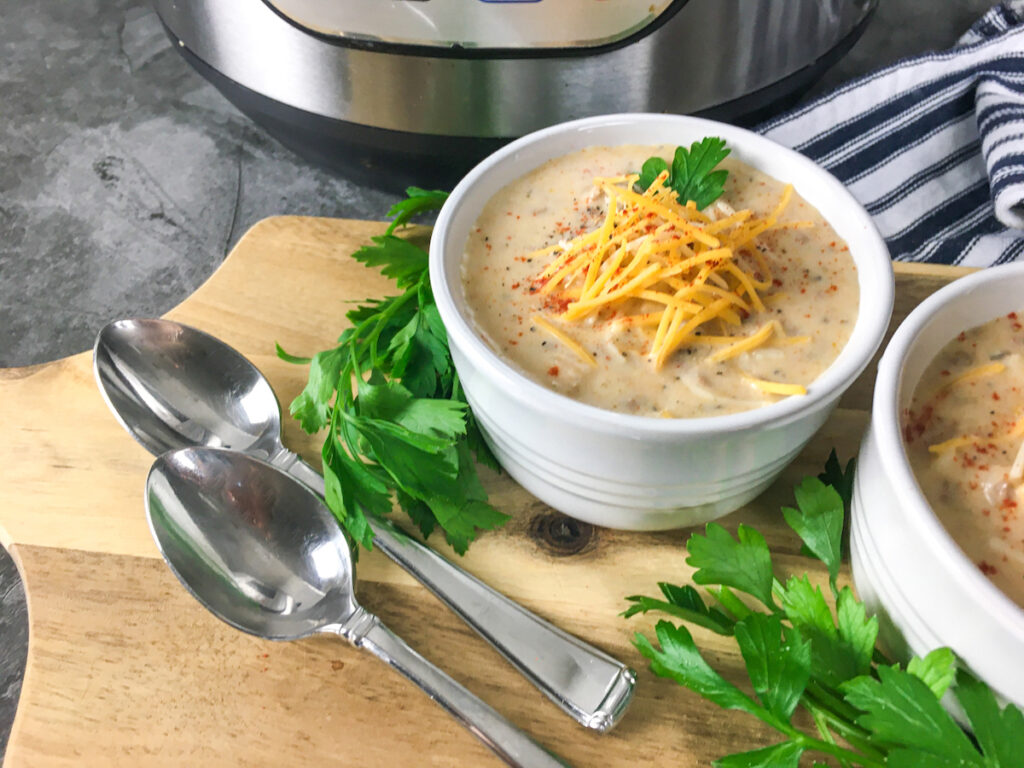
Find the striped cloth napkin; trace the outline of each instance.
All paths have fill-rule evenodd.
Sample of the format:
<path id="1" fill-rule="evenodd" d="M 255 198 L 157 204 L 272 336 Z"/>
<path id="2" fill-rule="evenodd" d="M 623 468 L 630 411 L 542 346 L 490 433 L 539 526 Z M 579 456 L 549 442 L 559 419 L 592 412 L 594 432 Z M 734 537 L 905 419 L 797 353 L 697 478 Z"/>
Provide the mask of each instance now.
<path id="1" fill-rule="evenodd" d="M 804 153 L 839 178 L 872 215 L 894 259 L 972 266 L 989 266 L 1024 258 L 1024 2 L 1005 2 L 989 10 L 951 50 L 901 61 L 766 123 L 757 129 L 769 138 Z"/>

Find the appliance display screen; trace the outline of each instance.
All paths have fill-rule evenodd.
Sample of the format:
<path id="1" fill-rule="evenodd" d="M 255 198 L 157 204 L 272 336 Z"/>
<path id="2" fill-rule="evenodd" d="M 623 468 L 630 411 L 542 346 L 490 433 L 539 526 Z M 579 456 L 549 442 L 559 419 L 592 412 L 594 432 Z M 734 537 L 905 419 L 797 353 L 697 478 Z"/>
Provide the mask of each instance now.
<path id="1" fill-rule="evenodd" d="M 318 34 L 355 40 L 436 47 L 456 47 L 481 49 L 552 48 L 592 47 L 617 42 L 645 28 L 679 0 L 266 0 L 273 8 L 296 24 Z"/>

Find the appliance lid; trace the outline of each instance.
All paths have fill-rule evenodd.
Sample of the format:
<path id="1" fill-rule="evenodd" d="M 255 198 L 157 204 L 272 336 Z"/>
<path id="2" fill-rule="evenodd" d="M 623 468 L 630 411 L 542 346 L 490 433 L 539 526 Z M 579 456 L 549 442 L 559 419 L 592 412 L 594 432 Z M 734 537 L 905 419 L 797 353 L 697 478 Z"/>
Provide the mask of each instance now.
<path id="1" fill-rule="evenodd" d="M 672 6 L 683 6 L 687 0 L 264 0 L 268 5 L 293 24 L 316 35 L 336 39 L 338 43 L 419 46 L 437 49 L 511 50 L 592 48 L 616 43 L 641 32 L 660 18 Z"/>

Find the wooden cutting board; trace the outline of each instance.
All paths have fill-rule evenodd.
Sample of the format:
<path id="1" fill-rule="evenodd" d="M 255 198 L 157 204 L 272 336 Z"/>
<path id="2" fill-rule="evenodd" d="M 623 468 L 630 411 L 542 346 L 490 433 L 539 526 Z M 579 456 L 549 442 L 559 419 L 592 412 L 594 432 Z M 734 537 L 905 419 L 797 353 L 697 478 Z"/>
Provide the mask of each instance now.
<path id="1" fill-rule="evenodd" d="M 496 759 L 434 704 L 380 662 L 331 637 L 276 644 L 238 633 L 209 615 L 183 590 L 159 557 L 145 524 L 142 493 L 151 457 L 119 427 L 96 390 L 88 352 L 48 364 L 0 371 L 0 538 L 19 564 L 28 596 L 30 636 L 27 670 L 7 755 L 9 768 L 57 766 L 441 766 L 500 765 Z M 358 598 L 412 645 L 550 749 L 576 766 L 705 765 L 722 754 L 771 743 L 772 735 L 742 713 L 724 713 L 674 684 L 653 677 L 629 642 L 634 631 L 650 629 L 653 619 L 621 619 L 625 595 L 655 592 L 657 580 L 687 581 L 683 544 L 689 531 L 643 534 L 599 529 L 564 518 L 527 494 L 506 476 L 485 476 L 493 502 L 514 517 L 504 529 L 483 536 L 461 561 L 465 568 L 534 611 L 640 669 L 636 696 L 624 721 L 609 735 L 592 734 L 568 719 L 410 577 L 375 552 L 360 559 Z M 348 257 L 383 226 L 377 223 L 295 217 L 265 219 L 248 232 L 210 280 L 168 316 L 213 333 L 239 349 L 263 370 L 286 405 L 304 386 L 305 369 L 276 360 L 274 340 L 297 355 L 330 346 L 342 328 L 348 302 L 390 291 L 389 282 Z M 759 500 L 724 520 L 729 527 L 745 521 L 764 532 L 783 569 L 804 571 L 810 566 L 778 513 L 801 476 L 818 472 L 833 445 L 844 459 L 854 454 L 867 420 L 873 365 L 845 397 L 841 407 L 803 454 Z M 898 265 L 896 323 L 926 295 L 967 270 Z M 714 661 L 740 673 L 742 661 L 721 638 L 703 633 L 698 638 Z M 286 418 L 285 442 L 311 460 L 318 461 L 318 445 Z"/>

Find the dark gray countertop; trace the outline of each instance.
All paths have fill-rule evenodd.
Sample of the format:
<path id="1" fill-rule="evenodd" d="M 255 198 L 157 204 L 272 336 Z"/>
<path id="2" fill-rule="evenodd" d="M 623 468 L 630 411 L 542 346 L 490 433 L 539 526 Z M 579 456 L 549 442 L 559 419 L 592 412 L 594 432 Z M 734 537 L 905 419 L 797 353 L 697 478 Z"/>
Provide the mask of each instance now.
<path id="1" fill-rule="evenodd" d="M 297 158 L 248 121 L 190 69 L 171 47 L 154 13 L 137 0 L 5 2 L 0 35 L 0 291 L 0 367 L 22 366 L 51 360 L 88 349 L 99 327 L 121 316 L 162 314 L 187 296 L 210 275 L 243 232 L 259 219 L 276 214 L 300 214 L 380 219 L 394 198 L 320 171 Z M 863 38 L 815 89 L 816 94 L 904 56 L 948 46 L 993 3 L 988 0 L 952 0 L 941 5 L 904 0 L 884 0 Z M 24 665 L 27 631 L 24 595 L 11 559 L 0 548 L 0 761 L 14 713 Z"/>

